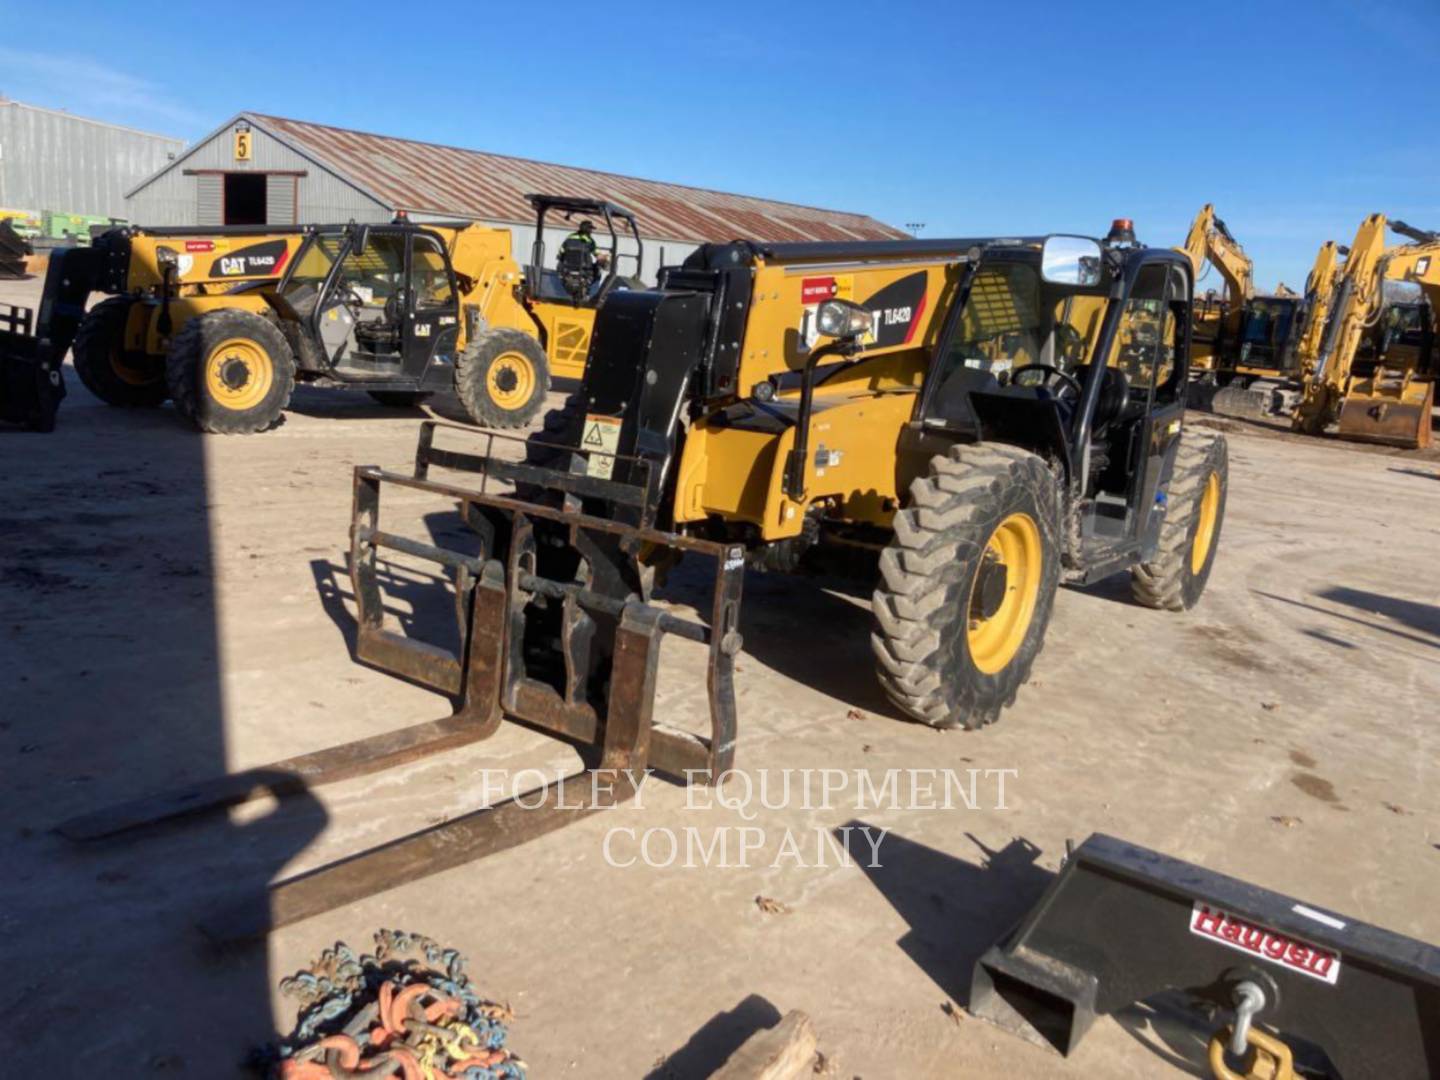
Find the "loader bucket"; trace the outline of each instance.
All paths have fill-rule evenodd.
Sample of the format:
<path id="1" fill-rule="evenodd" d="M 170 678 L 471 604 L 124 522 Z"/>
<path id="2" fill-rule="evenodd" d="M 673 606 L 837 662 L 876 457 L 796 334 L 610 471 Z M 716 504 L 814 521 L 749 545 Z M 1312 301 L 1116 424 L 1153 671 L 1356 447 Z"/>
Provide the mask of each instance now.
<path id="1" fill-rule="evenodd" d="M 413 470 L 404 474 L 364 465 L 355 469 L 350 559 L 358 621 L 357 656 L 368 664 L 451 695 L 457 705 L 449 716 L 111 807 L 67 821 L 58 830 L 72 841 L 95 840 L 177 817 L 362 776 L 490 737 L 506 717 L 577 746 L 590 769 L 271 886 L 266 909 L 222 911 L 201 924 L 216 942 L 246 941 L 270 930 L 523 843 L 634 795 L 649 769 L 691 782 L 718 783 L 733 764 L 736 733 L 733 675 L 744 564 L 741 549 L 655 530 L 648 521 L 649 487 L 546 469 L 494 454 L 496 443 L 523 450 L 525 439 L 427 419 L 422 425 Z M 444 568 L 453 586 L 460 647 L 455 651 L 385 628 L 381 553 L 394 552 Z M 708 646 L 708 737 L 654 722 L 653 711 L 661 645 L 667 635 Z M 636 554 L 653 548 L 669 548 L 713 559 L 714 577 L 707 624 L 676 615 L 644 600 Z M 415 540 L 381 528 L 381 493 L 387 489 L 457 507 L 477 541 L 464 551 Z M 441 430 L 487 440 L 484 454 L 436 447 Z M 629 475 L 648 475 L 645 461 L 616 454 Z M 454 480 L 435 479 L 431 469 L 455 473 Z M 589 512 L 602 504 L 613 513 L 602 517 Z M 507 485 L 524 485 L 524 497 Z"/>
<path id="2" fill-rule="evenodd" d="M 1301 1065 L 1344 1078 L 1440 1076 L 1440 949 L 1110 836 L 1094 834 L 1072 852 L 1042 898 L 1017 927 L 975 963 L 969 1012 L 1045 1048 L 1071 1054 L 1095 1020 L 1167 991 L 1182 991 L 1222 1012 L 1238 1009 L 1248 989 L 1261 991 L 1260 1006 L 1212 1034 L 1211 1059 L 1233 1039 L 1236 1026 L 1251 1031 L 1250 1048 L 1286 1044 Z"/>
<path id="3" fill-rule="evenodd" d="M 1342 438 L 1414 449 L 1431 445 L 1432 415 L 1434 404 L 1434 379 L 1426 377 L 1417 377 L 1412 373 L 1387 372 L 1382 370 L 1369 379 L 1353 384 L 1342 402 L 1339 417 L 1339 433 Z"/>

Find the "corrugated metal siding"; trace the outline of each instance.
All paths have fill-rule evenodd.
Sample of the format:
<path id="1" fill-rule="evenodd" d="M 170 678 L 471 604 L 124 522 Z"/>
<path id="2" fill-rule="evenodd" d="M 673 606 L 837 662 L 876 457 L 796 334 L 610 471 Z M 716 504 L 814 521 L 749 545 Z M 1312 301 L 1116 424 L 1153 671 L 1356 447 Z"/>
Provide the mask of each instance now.
<path id="1" fill-rule="evenodd" d="M 609 199 L 633 210 L 642 223 L 645 234 L 693 241 L 723 241 L 742 237 L 764 241 L 904 238 L 904 233 L 866 216 L 629 177 L 363 133 L 259 114 L 251 116 L 258 130 L 267 128 L 391 206 L 418 212 L 456 214 L 498 223 L 523 224 L 533 216 L 523 196 L 530 191 Z"/>
<path id="2" fill-rule="evenodd" d="M 194 224 L 209 226 L 223 224 L 223 177 L 217 174 L 194 177 L 196 190 L 194 214 Z"/>
<path id="3" fill-rule="evenodd" d="M 266 223 L 274 225 L 296 224 L 295 211 L 297 177 L 280 174 L 273 174 L 267 177 L 266 198 Z"/>
<path id="4" fill-rule="evenodd" d="M 326 169 L 255 127 L 252 131 L 252 159 L 246 163 L 233 160 L 232 132 L 229 127 L 196 146 L 186 157 L 137 186 L 127 200 L 130 220 L 149 225 L 200 225 L 197 216 L 197 173 L 217 172 L 274 171 L 305 172 L 299 179 L 295 215 L 297 221 L 313 223 L 390 220 L 391 210 Z"/>
<path id="5" fill-rule="evenodd" d="M 122 218 L 126 216 L 125 192 L 184 151 L 183 140 L 141 132 L 6 100 L 0 100 L 0 207 Z"/>

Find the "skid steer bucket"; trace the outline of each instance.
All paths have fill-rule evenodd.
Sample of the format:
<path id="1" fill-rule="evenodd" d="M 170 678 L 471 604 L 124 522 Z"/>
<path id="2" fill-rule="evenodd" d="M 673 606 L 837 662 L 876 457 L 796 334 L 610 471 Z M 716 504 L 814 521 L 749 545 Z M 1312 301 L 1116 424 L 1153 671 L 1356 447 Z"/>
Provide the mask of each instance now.
<path id="1" fill-rule="evenodd" d="M 1040 901 L 1013 932 L 979 958 L 973 972 L 969 1012 L 1040 1045 L 1070 1054 L 1099 1015 L 1108 1015 L 1167 990 L 1185 991 L 1235 1019 L 1212 1033 L 1211 1066 L 1228 1050 L 1268 1058 L 1295 1056 L 1296 1063 L 1347 1079 L 1440 1076 L 1440 949 L 1103 834 L 1094 834 L 1073 852 Z"/>
<path id="2" fill-rule="evenodd" d="M 1342 438 L 1414 449 L 1431 445 L 1432 415 L 1434 404 L 1434 379 L 1410 372 L 1382 369 L 1369 378 L 1353 382 L 1342 403 L 1339 416 L 1339 433 Z"/>
<path id="3" fill-rule="evenodd" d="M 495 454 L 495 443 L 524 447 L 520 438 L 427 419 L 421 428 L 413 472 L 397 473 L 366 465 L 355 468 L 350 560 L 359 627 L 357 653 L 362 661 L 451 695 L 458 702 L 451 716 L 102 810 L 64 823 L 59 832 L 74 840 L 96 839 L 163 820 L 361 776 L 486 738 L 508 717 L 575 745 L 593 769 L 271 886 L 267 912 L 223 912 L 203 927 L 218 940 L 243 939 L 524 842 L 633 795 L 649 769 L 692 782 L 716 783 L 733 764 L 736 730 L 733 672 L 743 573 L 742 553 L 736 548 L 655 530 L 646 520 L 647 487 L 533 466 Z M 461 643 L 457 653 L 385 628 L 380 557 L 390 551 L 443 568 L 453 582 Z M 709 735 L 694 734 L 654 722 L 653 709 L 661 643 L 669 635 L 707 646 Z M 642 599 L 636 554 L 659 546 L 711 558 L 715 567 L 708 623 L 676 615 Z M 382 529 L 381 492 L 388 488 L 432 496 L 458 509 L 475 532 L 479 552 L 451 550 Z M 484 453 L 439 448 L 435 436 L 442 430 L 488 441 Z M 600 501 L 615 509 L 615 518 L 589 515 L 581 503 Z M 631 458 L 630 475 L 645 474 L 645 462 Z M 447 481 L 431 476 L 439 468 L 455 475 Z"/>

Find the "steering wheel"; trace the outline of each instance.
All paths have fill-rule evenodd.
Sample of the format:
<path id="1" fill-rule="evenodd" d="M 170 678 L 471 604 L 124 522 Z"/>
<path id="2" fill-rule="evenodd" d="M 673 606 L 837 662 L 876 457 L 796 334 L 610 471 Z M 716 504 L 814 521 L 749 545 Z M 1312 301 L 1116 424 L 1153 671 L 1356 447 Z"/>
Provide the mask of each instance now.
<path id="1" fill-rule="evenodd" d="M 340 282 L 337 287 L 335 293 L 341 303 L 348 307 L 363 309 L 365 302 L 349 282 Z"/>
<path id="2" fill-rule="evenodd" d="M 1018 377 L 1023 373 L 1034 370 L 1045 373 L 1048 378 L 1040 385 L 1047 385 L 1051 379 L 1059 380 L 1078 397 L 1083 393 L 1083 389 L 1079 381 L 1071 375 L 1057 367 L 1048 364 L 1030 363 L 1011 369 L 1010 380 L 1012 385 L 1017 384 Z"/>

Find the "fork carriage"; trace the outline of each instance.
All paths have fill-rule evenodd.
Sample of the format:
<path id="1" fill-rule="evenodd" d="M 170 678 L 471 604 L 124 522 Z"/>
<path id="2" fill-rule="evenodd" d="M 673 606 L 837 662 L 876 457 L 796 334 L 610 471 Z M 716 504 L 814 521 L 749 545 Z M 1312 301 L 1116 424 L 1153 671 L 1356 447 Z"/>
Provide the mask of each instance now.
<path id="1" fill-rule="evenodd" d="M 524 439 L 433 420 L 423 421 L 411 474 L 358 465 L 354 473 L 350 566 L 358 617 L 357 656 L 361 661 L 452 696 L 456 709 L 446 717 L 129 802 L 67 821 L 58 830 L 73 840 L 92 840 L 183 816 L 366 775 L 490 737 L 507 717 L 578 747 L 598 782 L 579 784 L 580 773 L 271 886 L 267 912 L 236 911 L 210 921 L 216 939 L 245 939 L 518 844 L 633 796 L 649 769 L 689 781 L 717 783 L 732 766 L 737 734 L 733 676 L 744 565 L 741 548 L 656 530 L 646 509 L 649 482 L 639 485 L 569 473 L 496 457 L 494 441 L 524 443 Z M 441 566 L 453 582 L 461 646 L 454 652 L 385 628 L 379 570 L 381 551 L 395 552 Z M 708 646 L 709 737 L 654 723 L 653 708 L 661 642 L 669 634 Z M 642 598 L 638 554 L 651 544 L 714 559 L 715 570 L 708 624 L 671 614 Z M 480 540 L 475 556 L 385 531 L 380 522 L 381 491 L 386 485 L 434 495 L 454 503 Z M 441 429 L 485 438 L 485 452 L 479 454 L 435 446 Z M 583 512 L 581 501 L 600 499 L 615 507 L 614 519 Z M 461 474 L 469 483 L 432 479 L 432 468 Z M 492 490 L 498 481 L 525 486 L 525 493 Z M 645 462 L 633 461 L 627 473 L 647 475 Z M 567 790 L 592 793 L 578 805 Z"/>

